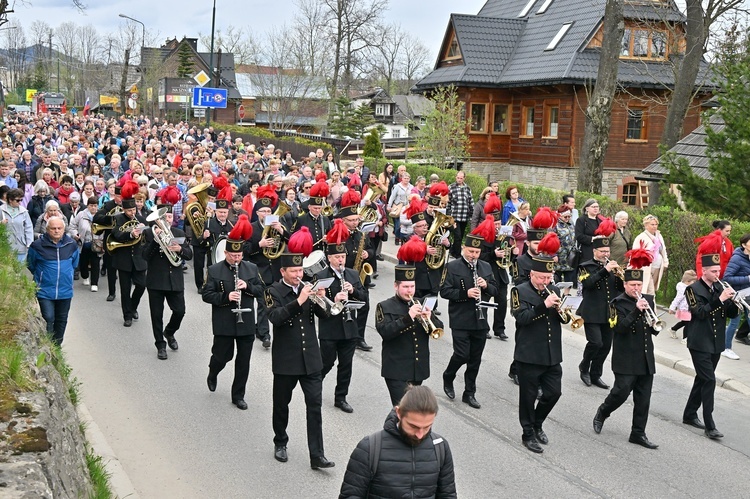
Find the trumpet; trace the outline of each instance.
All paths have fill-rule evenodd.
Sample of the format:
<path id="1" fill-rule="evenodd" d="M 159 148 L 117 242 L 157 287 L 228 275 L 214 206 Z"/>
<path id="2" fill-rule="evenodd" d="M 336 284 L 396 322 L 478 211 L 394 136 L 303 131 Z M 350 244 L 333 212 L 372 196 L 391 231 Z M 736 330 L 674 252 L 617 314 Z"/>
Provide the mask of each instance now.
<path id="1" fill-rule="evenodd" d="M 572 312 L 572 308 L 570 307 L 565 308 L 564 305 L 566 297 L 564 295 L 559 304 L 555 306 L 555 308 L 563 322 L 564 323 L 568 323 L 575 320 L 575 321 L 571 326 L 575 329 L 580 328 L 583 324 L 583 319 L 575 316 Z M 550 290 L 548 286 L 545 286 L 545 290 L 551 295 L 554 293 Z"/>
<path id="2" fill-rule="evenodd" d="M 647 308 L 644 312 L 646 324 L 658 333 L 667 325 L 662 321 L 661 321 L 649 304 Z M 639 300 L 643 298 L 643 294 L 637 293 L 637 297 Z"/>
<path id="3" fill-rule="evenodd" d="M 417 319 L 425 330 L 429 335 L 433 339 L 439 339 L 444 335 L 444 330 L 435 326 L 429 317 L 426 318 L 420 314 Z M 410 295 L 408 301 L 410 307 L 416 304 L 422 306 L 418 301 L 414 300 L 413 295 Z"/>
<path id="4" fill-rule="evenodd" d="M 320 307 L 330 316 L 339 315 L 345 307 L 343 303 L 331 301 L 326 295 L 319 296 L 312 291 L 309 296 L 309 299 Z M 309 282 L 304 282 L 301 278 L 297 278 L 297 284 L 304 286 L 313 286 L 313 284 Z"/>
<path id="5" fill-rule="evenodd" d="M 620 279 L 624 282 L 625 278 L 624 274 L 624 270 L 618 264 L 618 268 L 617 266 L 613 271 L 614 275 Z M 605 257 L 605 265 L 607 265 L 610 261 L 610 259 Z"/>
<path id="6" fill-rule="evenodd" d="M 740 296 L 735 292 L 732 297 L 732 301 L 736 304 L 735 305 L 744 310 L 750 312 L 750 304 L 748 304 L 744 298 Z M 725 281 L 719 280 L 718 282 L 722 289 L 726 289 L 735 290 Z"/>

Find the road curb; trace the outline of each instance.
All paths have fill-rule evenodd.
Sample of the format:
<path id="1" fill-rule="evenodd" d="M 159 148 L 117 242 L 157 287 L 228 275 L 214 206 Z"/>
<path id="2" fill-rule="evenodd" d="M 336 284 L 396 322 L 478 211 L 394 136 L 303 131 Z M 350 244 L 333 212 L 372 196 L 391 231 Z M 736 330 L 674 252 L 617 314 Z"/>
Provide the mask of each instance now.
<path id="1" fill-rule="evenodd" d="M 136 499 L 140 498 L 121 463 L 108 443 L 103 433 L 91 415 L 84 403 L 79 403 L 77 406 L 78 415 L 85 428 L 85 436 L 94 453 L 102 458 L 102 461 L 109 476 L 109 480 L 112 491 L 115 496 L 120 499 Z"/>

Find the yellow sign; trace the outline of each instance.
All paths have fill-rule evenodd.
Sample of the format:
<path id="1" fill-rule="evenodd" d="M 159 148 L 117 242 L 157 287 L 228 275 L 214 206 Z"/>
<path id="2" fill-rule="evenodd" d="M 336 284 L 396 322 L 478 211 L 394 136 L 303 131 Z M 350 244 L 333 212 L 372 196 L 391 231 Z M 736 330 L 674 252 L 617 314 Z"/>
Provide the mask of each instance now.
<path id="1" fill-rule="evenodd" d="M 100 95 L 99 100 L 99 104 L 103 106 L 108 105 L 114 105 L 118 103 L 119 99 L 116 97 L 110 96 Z"/>
<path id="2" fill-rule="evenodd" d="M 150 101 L 151 101 L 153 97 L 153 89 L 154 88 L 150 87 L 146 89 L 147 100 Z"/>
<path id="3" fill-rule="evenodd" d="M 35 94 L 39 92 L 38 91 L 37 89 L 26 89 L 26 102 L 30 102 L 32 101 Z"/>
<path id="4" fill-rule="evenodd" d="M 204 86 L 211 80 L 205 72 L 201 70 L 198 74 L 197 74 L 192 78 L 202 87 Z"/>
<path id="5" fill-rule="evenodd" d="M 137 85 L 133 84 L 129 91 L 131 93 L 138 93 L 138 90 Z"/>

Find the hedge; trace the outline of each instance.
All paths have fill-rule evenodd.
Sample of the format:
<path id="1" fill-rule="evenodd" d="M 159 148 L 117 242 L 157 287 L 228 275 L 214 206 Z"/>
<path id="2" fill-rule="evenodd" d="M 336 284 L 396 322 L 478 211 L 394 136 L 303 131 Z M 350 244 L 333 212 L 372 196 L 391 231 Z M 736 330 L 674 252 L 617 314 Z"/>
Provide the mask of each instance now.
<path id="1" fill-rule="evenodd" d="M 295 143 L 301 145 L 309 146 L 314 151 L 319 148 L 327 151 L 334 148 L 329 144 L 324 142 L 314 141 L 302 137 L 288 136 L 281 136 L 277 137 L 274 133 L 266 129 L 250 126 L 230 125 L 216 124 L 214 128 L 218 131 L 231 132 L 234 134 L 244 134 L 271 140 L 281 140 Z"/>

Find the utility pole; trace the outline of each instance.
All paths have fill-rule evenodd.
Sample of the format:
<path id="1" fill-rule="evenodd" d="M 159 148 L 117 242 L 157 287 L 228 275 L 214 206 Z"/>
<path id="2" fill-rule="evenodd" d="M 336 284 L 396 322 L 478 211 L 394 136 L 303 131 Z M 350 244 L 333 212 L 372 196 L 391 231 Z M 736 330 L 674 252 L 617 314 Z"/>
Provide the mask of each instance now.
<path id="1" fill-rule="evenodd" d="M 209 75 L 210 81 L 213 85 L 214 79 L 213 59 L 214 51 L 215 22 L 216 6 L 216 0 L 213 0 L 212 22 L 211 35 L 211 40 L 209 62 Z M 210 112 L 211 111 L 207 110 L 206 115 L 206 127 L 209 127 L 210 123 Z"/>

